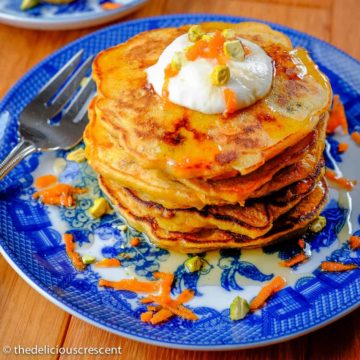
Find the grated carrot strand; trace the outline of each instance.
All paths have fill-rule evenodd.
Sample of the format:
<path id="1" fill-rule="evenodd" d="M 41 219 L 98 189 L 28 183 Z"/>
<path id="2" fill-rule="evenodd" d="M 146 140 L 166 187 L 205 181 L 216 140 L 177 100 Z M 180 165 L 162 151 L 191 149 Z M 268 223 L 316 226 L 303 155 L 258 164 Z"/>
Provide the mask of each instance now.
<path id="1" fill-rule="evenodd" d="M 358 265 L 354 264 L 346 264 L 338 262 L 330 261 L 325 261 L 321 263 L 320 267 L 322 271 L 329 272 L 340 272 L 353 270 L 358 268 Z"/>
<path id="2" fill-rule="evenodd" d="M 350 247 L 352 250 L 356 250 L 360 249 L 360 236 L 352 235 L 351 237 L 350 235 L 349 243 Z"/>
<path id="3" fill-rule="evenodd" d="M 43 188 L 47 187 L 56 183 L 57 181 L 57 177 L 54 175 L 43 175 L 45 176 L 41 176 L 36 179 L 34 184 L 36 188 L 40 189 Z"/>
<path id="4" fill-rule="evenodd" d="M 126 290 L 136 292 L 144 292 L 148 293 L 155 292 L 159 291 L 159 283 L 154 281 L 143 282 L 136 279 L 125 279 L 118 281 L 109 281 L 104 279 L 100 279 L 99 282 L 99 286 L 103 286 L 112 288 L 118 290 Z"/>
<path id="5" fill-rule="evenodd" d="M 280 265 L 286 267 L 291 267 L 298 264 L 303 262 L 307 260 L 308 260 L 308 256 L 304 253 L 299 253 L 290 259 L 280 262 Z"/>
<path id="6" fill-rule="evenodd" d="M 254 311 L 261 308 L 271 296 L 275 293 L 279 291 L 284 287 L 286 283 L 284 279 L 279 276 L 275 276 L 271 281 L 271 282 L 266 285 L 261 289 L 259 293 L 252 301 L 250 305 L 250 310 Z"/>
<path id="7" fill-rule="evenodd" d="M 111 267 L 117 267 L 121 266 L 121 262 L 118 259 L 114 258 L 105 258 L 100 261 L 96 262 L 95 265 L 97 267 L 102 267 L 106 268 Z"/>

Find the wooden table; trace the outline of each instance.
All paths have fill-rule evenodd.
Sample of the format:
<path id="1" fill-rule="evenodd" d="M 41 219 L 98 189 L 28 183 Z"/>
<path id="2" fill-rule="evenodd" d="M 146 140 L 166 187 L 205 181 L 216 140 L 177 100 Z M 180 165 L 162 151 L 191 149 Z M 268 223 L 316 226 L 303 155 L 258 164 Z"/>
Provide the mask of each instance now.
<path id="1" fill-rule="evenodd" d="M 199 352 L 165 349 L 140 343 L 116 336 L 94 327 L 64 312 L 38 294 L 17 275 L 4 260 L 0 257 L 0 352 L 3 345 L 12 345 L 33 346 L 37 345 L 62 346 L 122 347 L 122 355 L 118 357 L 124 360 L 181 359 L 199 360 L 206 359 L 360 359 L 360 338 L 359 334 L 360 310 L 323 329 L 297 339 L 280 344 L 258 349 L 226 352 Z M 138 12 L 128 17 L 130 19 L 162 14 L 177 13 L 214 13 L 244 16 L 266 20 L 286 25 L 311 34 L 329 42 L 342 49 L 351 55 L 359 58 L 360 52 L 359 30 L 360 6 L 359 0 L 200 0 L 153 0 Z M 96 30 L 96 28 L 76 31 L 51 32 L 24 30 L 0 25 L 0 97 L 3 97 L 13 84 L 28 70 L 46 56 L 71 41 Z M 70 359 L 70 355 L 59 357 Z"/>

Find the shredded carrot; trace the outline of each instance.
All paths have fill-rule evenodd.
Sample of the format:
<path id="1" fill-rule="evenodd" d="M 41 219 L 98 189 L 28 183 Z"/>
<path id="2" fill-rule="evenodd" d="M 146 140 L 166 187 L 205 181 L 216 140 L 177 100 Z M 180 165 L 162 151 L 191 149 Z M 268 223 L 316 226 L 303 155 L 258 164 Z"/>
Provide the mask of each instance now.
<path id="1" fill-rule="evenodd" d="M 51 187 L 44 190 L 39 191 L 33 194 L 34 199 L 39 199 L 45 204 L 51 205 L 55 205 L 69 207 L 76 205 L 76 201 L 74 195 L 79 194 L 87 193 L 87 189 L 83 188 L 79 188 L 66 184 L 59 183 Z"/>
<path id="2" fill-rule="evenodd" d="M 72 234 L 65 233 L 63 238 L 64 238 L 66 252 L 72 263 L 76 269 L 81 271 L 85 269 L 86 265 L 82 262 L 81 257 L 75 250 L 75 247 L 74 238 Z"/>
<path id="3" fill-rule="evenodd" d="M 179 67 L 173 66 L 171 63 L 167 65 L 164 71 L 165 79 L 167 79 L 175 76 L 179 73 L 180 69 Z"/>
<path id="4" fill-rule="evenodd" d="M 334 133 L 337 127 L 340 126 L 342 127 L 344 134 L 348 134 L 348 126 L 345 112 L 343 104 L 342 104 L 338 95 L 335 95 L 334 98 L 333 105 L 328 122 L 326 131 L 329 135 L 330 134 Z"/>
<path id="5" fill-rule="evenodd" d="M 187 302 L 191 300 L 194 296 L 194 292 L 192 290 L 186 289 L 184 290 L 183 290 L 177 298 L 176 301 L 180 304 L 186 303 Z"/>
<path id="6" fill-rule="evenodd" d="M 148 297 L 146 297 L 141 299 L 140 298 L 140 302 L 143 304 L 146 304 L 151 303 L 154 301 Z"/>
<path id="7" fill-rule="evenodd" d="M 358 265 L 354 264 L 345 264 L 338 262 L 329 261 L 325 261 L 323 262 L 322 262 L 320 267 L 322 271 L 331 272 L 339 272 L 352 270 L 358 268 Z"/>
<path id="8" fill-rule="evenodd" d="M 107 258 L 95 263 L 97 264 L 94 265 L 97 267 L 106 267 L 104 268 L 111 267 L 117 267 L 121 266 L 121 262 L 118 259 L 114 258 Z"/>
<path id="9" fill-rule="evenodd" d="M 337 176 L 335 172 L 334 171 L 327 168 L 326 167 L 325 174 L 326 178 L 337 185 L 341 188 L 345 190 L 350 191 L 356 186 L 357 182 L 356 180 L 349 180 L 349 179 Z"/>
<path id="10" fill-rule="evenodd" d="M 266 302 L 268 299 L 270 297 L 275 293 L 279 291 L 284 287 L 286 283 L 284 279 L 279 276 L 277 276 L 271 280 L 271 282 L 266 285 L 261 289 L 259 293 L 252 301 L 250 305 L 250 310 L 254 311 L 261 308 Z"/>
<path id="11" fill-rule="evenodd" d="M 349 241 L 350 247 L 353 251 L 354 250 L 360 249 L 360 236 L 353 235 L 351 236 L 350 237 Z"/>
<path id="12" fill-rule="evenodd" d="M 174 275 L 170 273 L 158 272 L 156 272 L 153 274 L 156 279 L 160 279 L 162 280 L 161 293 L 162 296 L 167 296 L 170 298 L 171 287 L 174 280 Z"/>
<path id="13" fill-rule="evenodd" d="M 140 239 L 137 237 L 133 237 L 130 242 L 130 245 L 133 247 L 137 247 L 140 243 Z"/>
<path id="14" fill-rule="evenodd" d="M 305 247 L 305 243 L 304 238 L 303 240 L 302 238 L 298 240 L 298 244 L 300 248 L 304 249 Z"/>
<path id="15" fill-rule="evenodd" d="M 155 325 L 155 324 L 166 321 L 174 315 L 175 307 L 178 316 L 184 317 L 190 320 L 196 320 L 197 316 L 189 310 L 181 305 L 186 302 L 190 301 L 194 296 L 194 292 L 186 288 L 175 300 L 169 299 L 164 303 L 158 307 L 150 306 L 147 307 L 148 310 L 160 310 L 158 313 L 155 314 L 150 322 Z M 151 297 L 141 299 L 141 303 L 152 302 L 162 302 L 159 297 L 149 296 Z"/>
<path id="16" fill-rule="evenodd" d="M 226 114 L 230 114 L 236 111 L 236 94 L 231 89 L 227 88 L 223 90 L 224 94 L 224 95 L 226 107 Z"/>
<path id="17" fill-rule="evenodd" d="M 112 10 L 117 9 L 123 6 L 121 5 L 123 4 L 116 3 L 106 2 L 102 4 L 101 7 L 102 8 L 105 10 Z"/>
<path id="18" fill-rule="evenodd" d="M 164 308 L 169 310 L 178 316 L 179 316 L 185 319 L 192 320 L 197 320 L 198 318 L 196 314 L 195 314 L 189 309 L 180 304 L 179 304 L 177 300 L 169 299 L 166 298 L 165 300 L 163 296 L 161 296 L 149 295 L 148 298 L 152 300 L 154 303 L 158 303 L 159 304 Z"/>
<path id="19" fill-rule="evenodd" d="M 222 35 L 220 31 L 215 31 L 214 35 L 213 35 L 209 41 L 202 39 L 198 40 L 191 46 L 187 50 L 185 56 L 189 61 L 193 61 L 201 57 L 201 58 L 216 59 L 219 64 L 225 64 L 226 58 L 223 51 L 223 47 L 225 40 L 224 36 Z"/>
<path id="20" fill-rule="evenodd" d="M 341 153 L 346 152 L 348 149 L 349 145 L 346 143 L 339 143 L 338 146 L 338 151 Z"/>
<path id="21" fill-rule="evenodd" d="M 308 258 L 309 257 L 305 255 L 307 254 L 301 253 L 298 254 L 293 257 L 293 258 L 280 262 L 280 265 L 286 267 L 291 267 L 298 264 L 303 262 L 307 260 Z"/>
<path id="22" fill-rule="evenodd" d="M 360 132 L 356 131 L 351 134 L 351 138 L 355 141 L 356 144 L 360 145 Z"/>
<path id="23" fill-rule="evenodd" d="M 186 53 L 186 57 L 189 61 L 193 61 L 195 60 L 203 54 L 208 45 L 207 41 L 203 40 L 200 40 L 196 42 L 191 46 L 187 49 Z"/>
<path id="24" fill-rule="evenodd" d="M 186 289 L 175 299 L 171 299 L 171 286 L 174 279 L 174 275 L 170 273 L 156 272 L 152 275 L 158 280 L 143 282 L 136 279 L 126 280 L 122 280 L 115 282 L 102 279 L 99 282 L 99 286 L 103 286 L 110 287 L 117 290 L 127 290 L 135 292 L 146 292 L 150 295 L 139 300 L 144 304 L 155 303 L 156 305 L 147 307 L 147 311 L 141 314 L 141 320 L 145 322 L 149 322 L 153 324 L 157 324 L 165 321 L 176 315 L 189 320 L 196 320 L 198 319 L 197 315 L 183 305 L 182 304 L 192 299 L 194 295 L 193 290 Z M 159 293 L 159 295 L 154 295 L 150 293 Z"/>
<path id="25" fill-rule="evenodd" d="M 160 284 L 158 282 L 154 281 L 140 281 L 136 279 L 125 279 L 118 281 L 109 281 L 104 279 L 100 279 L 99 282 L 99 286 L 103 286 L 112 288 L 118 290 L 126 290 L 136 292 L 144 292 L 149 293 L 154 292 L 158 292 L 160 288 Z"/>
<path id="26" fill-rule="evenodd" d="M 45 175 L 38 177 L 35 181 L 35 187 L 39 188 L 44 188 L 49 186 L 57 182 L 57 177 L 53 175 Z"/>
<path id="27" fill-rule="evenodd" d="M 152 311 L 149 311 L 141 313 L 140 318 L 142 322 L 149 322 L 153 316 L 153 312 Z"/>
<path id="28" fill-rule="evenodd" d="M 175 315 L 168 309 L 162 309 L 158 311 L 158 312 L 154 314 L 150 320 L 150 323 L 154 325 L 164 322 L 168 320 Z"/>

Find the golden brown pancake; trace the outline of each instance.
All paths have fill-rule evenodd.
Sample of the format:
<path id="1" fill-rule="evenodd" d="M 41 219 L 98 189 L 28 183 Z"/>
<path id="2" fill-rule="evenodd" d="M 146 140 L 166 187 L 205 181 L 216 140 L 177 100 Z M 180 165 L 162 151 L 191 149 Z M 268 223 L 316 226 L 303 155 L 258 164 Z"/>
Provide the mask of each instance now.
<path id="1" fill-rule="evenodd" d="M 328 193 L 326 182 L 322 180 L 317 183 L 314 189 L 298 204 L 292 209 L 283 215 L 274 223 L 274 227 L 266 234 L 253 239 L 246 236 L 227 231 L 216 229 L 203 229 L 198 232 L 183 232 L 169 231 L 160 227 L 156 220 L 152 217 L 142 217 L 132 211 L 132 209 L 127 208 L 127 204 L 122 203 L 118 195 L 117 191 L 113 192 L 100 178 L 100 185 L 111 201 L 115 208 L 127 221 L 130 225 L 139 231 L 145 232 L 151 241 L 157 246 L 182 252 L 189 252 L 193 253 L 222 248 L 250 248 L 264 246 L 272 243 L 304 232 L 309 224 L 318 216 L 327 201 Z"/>
<path id="2" fill-rule="evenodd" d="M 254 104 L 225 118 L 222 114 L 208 115 L 176 105 L 159 96 L 148 86 L 145 69 L 154 64 L 162 52 L 173 40 L 187 31 L 188 27 L 161 29 L 149 31 L 135 36 L 127 42 L 101 52 L 94 61 L 93 76 L 97 84 L 98 90 L 95 106 L 97 117 L 101 118 L 107 130 L 134 159 L 141 167 L 161 170 L 173 178 L 188 179 L 201 177 L 206 179 L 237 171 L 244 175 L 253 171 L 284 150 L 300 141 L 316 127 L 321 115 L 327 111 L 331 100 L 331 90 L 328 80 L 318 69 L 304 49 L 292 49 L 289 39 L 284 35 L 271 29 L 268 25 L 249 23 L 220 25 L 208 23 L 204 26 L 210 31 L 219 26 L 233 27 L 238 35 L 246 38 L 261 46 L 274 61 L 276 74 L 273 81 L 272 88 L 268 95 Z"/>
<path id="3" fill-rule="evenodd" d="M 308 178 L 286 188 L 274 195 L 263 199 L 251 202 L 245 207 L 237 205 L 215 206 L 208 206 L 200 211 L 196 209 L 167 209 L 157 203 L 151 201 L 147 201 L 142 198 L 142 194 L 138 194 L 128 189 L 122 187 L 101 177 L 101 184 L 112 193 L 116 194 L 116 198 L 130 209 L 139 217 L 151 218 L 155 220 L 160 227 L 169 231 L 192 232 L 197 232 L 203 229 L 215 229 L 226 230 L 253 238 L 256 238 L 269 232 L 272 227 L 275 220 L 298 204 L 315 186 L 317 179 L 313 177 Z"/>
<path id="4" fill-rule="evenodd" d="M 299 142 L 267 162 L 257 170 L 247 175 L 227 178 L 206 180 L 202 179 L 177 180 L 171 178 L 160 170 L 150 169 L 144 169 L 116 143 L 103 126 L 103 124 L 90 107 L 89 115 L 90 121 L 84 134 L 87 156 L 89 162 L 96 172 L 124 187 L 146 194 L 148 200 L 157 202 L 169 209 L 178 208 L 190 208 L 194 207 L 200 209 L 207 205 L 214 205 L 244 203 L 246 199 L 260 197 L 305 178 L 321 167 L 321 158 L 324 147 L 325 129 L 327 114 L 324 114 L 323 118 L 315 129 Z"/>

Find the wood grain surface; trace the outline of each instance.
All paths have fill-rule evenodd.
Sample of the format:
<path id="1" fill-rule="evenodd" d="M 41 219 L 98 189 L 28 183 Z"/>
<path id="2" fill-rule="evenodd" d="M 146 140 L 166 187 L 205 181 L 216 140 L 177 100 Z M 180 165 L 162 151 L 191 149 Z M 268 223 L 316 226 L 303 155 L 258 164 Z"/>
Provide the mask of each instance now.
<path id="1" fill-rule="evenodd" d="M 257 349 L 225 352 L 199 352 L 168 349 L 147 345 L 116 336 L 92 326 L 64 312 L 37 293 L 14 272 L 4 259 L 0 257 L 0 359 L 6 358 L 1 351 L 3 345 L 42 346 L 40 345 L 75 347 L 104 347 L 121 346 L 122 354 L 118 356 L 102 356 L 107 359 L 138 360 L 202 360 L 225 359 L 229 360 L 242 359 L 305 359 L 343 359 L 348 360 L 360 358 L 360 309 L 342 319 L 322 329 L 294 340 L 275 345 Z M 177 13 L 215 13 L 251 17 L 279 23 L 308 33 L 333 44 L 356 58 L 360 57 L 359 25 L 360 11 L 360 0 L 160 0 L 152 0 L 143 8 L 125 19 L 125 20 L 155 15 Z M 74 31 L 52 32 L 26 30 L 0 25 L 0 98 L 2 98 L 15 82 L 27 71 L 42 59 L 64 45 L 97 29 L 93 28 Z M 38 356 L 43 359 L 79 359 L 79 356 Z M 15 359 L 21 356 L 8 356 L 6 359 Z"/>

